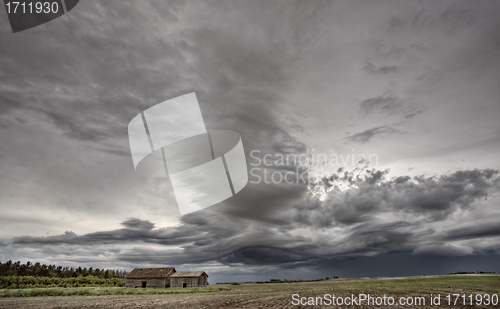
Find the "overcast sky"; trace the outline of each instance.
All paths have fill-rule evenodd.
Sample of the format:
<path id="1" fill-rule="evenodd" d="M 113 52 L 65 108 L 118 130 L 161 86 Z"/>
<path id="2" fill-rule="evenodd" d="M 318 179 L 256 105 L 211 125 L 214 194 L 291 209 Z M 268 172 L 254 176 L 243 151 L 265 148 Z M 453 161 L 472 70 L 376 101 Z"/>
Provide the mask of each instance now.
<path id="1" fill-rule="evenodd" d="M 500 271 L 500 157 L 500 3 L 496 1 L 209 1 L 86 1 L 81 1 L 70 13 L 36 28 L 13 34 L 4 9 L 0 9 L 0 261 L 11 259 L 71 266 L 102 267 L 128 270 L 145 266 L 173 266 L 180 270 L 206 270 L 213 281 L 258 280 L 273 278 L 300 278 L 435 274 L 464 270 Z M 195 91 L 208 130 L 234 130 L 242 136 L 251 181 L 240 193 L 219 204 L 181 217 L 169 179 L 144 178 L 134 171 L 127 133 L 128 123 L 140 112 L 160 102 Z M 256 178 L 265 174 L 308 171 L 326 176 L 311 183 L 266 183 Z M 266 153 L 277 159 L 286 155 L 326 155 L 330 161 L 304 166 L 259 163 Z"/>

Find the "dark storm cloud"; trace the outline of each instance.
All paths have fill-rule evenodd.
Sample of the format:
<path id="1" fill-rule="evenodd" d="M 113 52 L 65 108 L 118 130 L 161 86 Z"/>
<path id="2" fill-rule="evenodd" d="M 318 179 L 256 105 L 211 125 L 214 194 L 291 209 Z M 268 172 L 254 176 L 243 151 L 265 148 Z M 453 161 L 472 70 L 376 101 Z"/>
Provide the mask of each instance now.
<path id="1" fill-rule="evenodd" d="M 165 5 L 146 3 L 137 11 L 134 2 L 114 2 L 104 5 L 90 1 L 81 10 L 73 12 L 71 22 L 67 22 L 69 34 L 54 26 L 56 32 L 53 39 L 57 41 L 57 35 L 65 40 L 56 58 L 52 47 L 35 40 L 24 44 L 41 46 L 36 49 L 18 44 L 20 51 L 10 54 L 1 65 L 13 74 L 23 74 L 29 87 L 19 87 L 14 81 L 6 82 L 12 92 L 7 93 L 13 102 L 21 100 L 23 108 L 29 108 L 51 122 L 70 138 L 93 143 L 121 143 L 114 148 L 115 152 L 128 151 L 126 126 L 131 119 L 142 110 L 170 98 L 193 91 L 197 92 L 203 115 L 208 129 L 236 129 L 243 137 L 245 148 L 279 150 L 281 142 L 289 144 L 291 138 L 280 119 L 282 115 L 280 92 L 286 92 L 288 85 L 287 70 L 300 53 L 303 45 L 313 34 L 293 35 L 317 26 L 307 19 L 295 22 L 281 44 L 268 50 L 255 45 L 255 41 L 246 37 L 235 27 L 226 27 L 217 21 L 230 15 L 237 22 L 264 18 L 258 10 L 253 14 L 256 4 L 244 4 L 249 8 L 244 12 L 221 6 L 221 11 L 213 7 L 213 18 L 198 23 L 196 27 L 180 30 L 179 34 L 160 33 L 157 27 L 176 27 L 177 16 L 184 8 L 185 2 L 179 1 Z M 288 23 L 286 16 L 279 17 L 279 8 L 266 13 L 280 23 Z M 262 32 L 275 31 L 266 24 L 261 24 Z M 123 18 L 110 19 L 109 14 L 117 14 Z M 143 20 L 151 20 L 151 24 L 143 24 Z M 314 9 L 310 14 L 318 14 Z M 155 12 L 153 17 L 147 14 Z"/>
<path id="2" fill-rule="evenodd" d="M 146 230 L 150 230 L 154 228 L 155 226 L 155 224 L 147 220 L 142 220 L 135 218 L 131 218 L 123 222 L 121 224 L 127 228 L 137 229 Z"/>
<path id="3" fill-rule="evenodd" d="M 389 126 L 379 126 L 381 127 L 377 127 L 370 129 L 366 130 L 362 132 L 351 135 L 343 139 L 351 142 L 362 143 L 366 143 L 373 139 L 374 138 L 380 136 L 384 136 L 392 134 L 398 134 L 402 133 L 402 132 Z"/>
<path id="4" fill-rule="evenodd" d="M 415 255 L 438 256 L 451 256 L 455 257 L 457 256 L 472 255 L 473 251 L 470 247 L 456 246 L 444 243 L 437 243 L 421 247 L 416 249 L 413 253 Z"/>
<path id="5" fill-rule="evenodd" d="M 444 175 L 437 177 L 427 177 L 421 176 L 412 178 L 406 177 L 398 177 L 384 185 L 393 192 L 393 204 L 396 209 L 400 209 L 410 207 L 413 211 L 433 214 L 430 216 L 440 219 L 444 216 L 449 215 L 454 207 L 467 208 L 475 201 L 479 199 L 486 198 L 490 189 L 494 188 L 498 188 L 498 171 L 492 170 L 474 170 L 472 171 L 459 171 L 448 175 Z"/>
<path id="6" fill-rule="evenodd" d="M 314 29 L 318 28 L 321 19 L 311 18 L 321 13 L 322 8 L 331 5 L 326 1 L 310 8 L 305 2 L 297 1 L 297 6 L 285 13 L 277 7 L 262 11 L 258 2 L 241 2 L 243 7 L 237 10 L 228 12 L 226 7 L 211 12 L 213 20 L 228 19 L 236 26 L 228 28 L 209 20 L 198 28 L 186 33 L 189 38 L 187 49 L 196 57 L 199 83 L 205 86 L 199 91 L 200 106 L 208 129 L 233 129 L 241 134 L 247 153 L 255 148 L 265 152 L 298 152 L 305 148 L 304 144 L 296 140 L 290 135 L 288 126 L 283 121 L 287 114 L 285 94 L 294 88 L 290 81 L 290 69 L 300 57 L 310 40 L 316 37 Z M 249 21 L 274 43 L 262 48 L 260 41 L 256 44 L 255 38 L 242 34 L 239 27 L 244 25 L 245 21 Z M 273 19 L 273 24 L 255 22 L 255 21 Z M 294 23 L 290 24 L 288 18 L 294 18 Z M 279 41 L 275 42 L 275 37 L 280 37 Z"/>
<path id="7" fill-rule="evenodd" d="M 294 263 L 306 260 L 310 257 L 304 254 L 299 254 L 291 250 L 284 248 L 267 247 L 261 246 L 257 246 L 255 247 L 248 247 L 218 259 L 221 262 L 228 265 L 240 263 L 251 265 L 276 265 L 280 266 L 287 263 Z"/>
<path id="8" fill-rule="evenodd" d="M 8 112 L 3 115 L 15 114 L 24 119 L 51 124 L 69 139 L 80 142 L 79 147 L 87 151 L 84 159 L 89 161 L 99 152 L 131 158 L 126 131 L 129 121 L 141 111 L 172 97 L 195 91 L 208 129 L 233 130 L 241 134 L 246 154 L 257 148 L 264 153 L 302 153 L 305 145 L 289 134 L 283 116 L 286 112 L 283 94 L 290 90 L 290 67 L 300 55 L 305 45 L 314 37 L 319 22 L 304 17 L 317 15 L 328 2 L 304 11 L 305 3 L 284 14 L 279 7 L 263 12 L 259 3 L 242 2 L 243 8 L 233 8 L 224 4 L 199 2 L 194 13 L 202 15 L 209 12 L 212 18 L 198 18 L 195 24 L 183 17 L 187 9 L 184 1 L 172 2 L 166 5 L 150 2 L 141 5 L 131 1 L 121 1 L 104 4 L 90 1 L 67 17 L 71 20 L 61 20 L 64 27 L 47 24 L 51 32 L 35 33 L 44 28 L 36 28 L 33 39 L 14 42 L 17 37 L 7 36 L 5 44 L 14 46 L 0 61 L 6 73 L 2 75 L 1 92 L 6 98 Z M 271 184 L 248 188 L 245 200 L 236 200 L 233 208 L 229 202 L 220 206 L 248 218 L 269 216 L 269 222 L 280 221 L 271 211 L 264 211 L 272 202 L 276 212 L 301 191 L 294 188 L 278 188 Z M 239 26 L 249 22 L 272 40 L 276 35 L 282 39 L 281 44 L 256 44 L 255 37 L 246 35 L 248 27 L 227 26 L 221 19 Z M 289 28 L 289 14 L 298 15 L 297 21 Z M 118 240 L 127 233 L 127 229 L 116 230 Z M 275 20 L 275 25 L 254 20 Z M 84 192 L 86 188 L 78 183 L 78 191 Z M 55 44 L 45 44 L 43 40 L 52 40 Z M 156 198 L 165 192 L 154 192 Z M 23 76 L 22 84 L 16 76 Z M 182 220 L 194 220 L 190 217 Z"/>
<path id="9" fill-rule="evenodd" d="M 122 223 L 126 228 L 109 231 L 96 232 L 83 235 L 78 235 L 69 231 L 62 235 L 42 237 L 32 237 L 28 236 L 16 237 L 13 240 L 13 244 L 31 244 L 35 245 L 54 244 L 74 244 L 81 245 L 104 244 L 116 244 L 123 243 L 144 242 L 171 245 L 187 243 L 196 239 L 200 240 L 198 232 L 189 232 L 189 227 L 185 226 L 178 228 L 172 228 L 154 229 L 154 223 L 134 218 L 132 218 Z"/>
<path id="10" fill-rule="evenodd" d="M 319 213 L 329 215 L 321 217 L 314 216 L 314 214 L 307 216 L 307 206 L 303 211 L 300 206 L 295 208 L 302 217 L 309 218 L 308 223 L 320 226 L 325 226 L 337 223 L 350 224 L 370 220 L 370 216 L 388 212 L 396 212 L 401 211 L 425 216 L 427 220 L 441 221 L 458 209 L 465 210 L 474 202 L 487 197 L 491 190 L 498 190 L 500 178 L 498 171 L 490 170 L 459 171 L 451 174 L 437 177 L 426 177 L 422 176 L 412 177 L 407 176 L 384 180 L 384 175 L 387 171 L 381 174 L 369 169 L 366 174 L 349 175 L 350 183 L 357 185 L 344 194 L 338 194 L 335 190 L 331 191 L 331 198 L 320 204 L 315 204 L 320 206 Z M 329 188 L 334 187 L 340 176 L 344 177 L 345 172 L 325 180 L 319 185 Z"/>
<path id="11" fill-rule="evenodd" d="M 51 31 L 43 33 L 41 28 L 29 30 L 35 34 L 30 40 L 19 41 L 19 37 L 5 36 L 5 42 L 9 47 L 9 53 L 4 55 L 0 63 L 5 72 L 2 76 L 2 83 L 7 91 L 3 92 L 2 105 L 11 109 L 28 109 L 36 115 L 39 121 L 49 120 L 70 138 L 94 143 L 116 138 L 126 140 L 128 122 L 139 112 L 172 96 L 179 95 L 192 90 L 178 86 L 184 78 L 180 72 L 189 65 L 175 39 L 155 31 L 154 22 L 168 21 L 175 25 L 178 12 L 184 6 L 184 1 L 173 1 L 166 5 L 150 2 L 142 4 L 142 10 L 135 10 L 136 3 L 129 1 L 102 3 L 88 2 L 65 18 L 58 21 L 58 25 L 47 25 Z M 145 20 L 151 20 L 153 24 L 145 25 L 140 23 Z M 158 14 L 155 19 L 148 14 L 152 11 Z M 54 44 L 45 44 L 44 40 L 54 40 Z M 127 144 L 120 147 L 128 150 Z M 24 76 L 21 84 L 19 76 Z"/>
<path id="12" fill-rule="evenodd" d="M 484 224 L 480 226 L 471 226 L 471 225 L 450 230 L 441 238 L 444 240 L 452 240 L 475 239 L 495 237 L 500 236 L 500 223 L 490 223 Z"/>
<path id="13" fill-rule="evenodd" d="M 53 246 L 93 246 L 106 245 L 118 250 L 113 258 L 123 262 L 138 263 L 162 263 L 161 255 L 169 251 L 162 251 L 161 246 L 182 245 L 182 250 L 170 253 L 162 261 L 174 264 L 207 262 L 214 259 L 225 265 L 275 265 L 284 269 L 300 266 L 313 266 L 317 263 L 335 258 L 359 257 L 364 255 L 397 252 L 413 252 L 417 254 L 458 256 L 473 253 L 473 248 L 444 243 L 460 239 L 495 237 L 499 235 L 498 223 L 470 228 L 452 228 L 443 235 L 427 225 L 436 222 L 445 222 L 451 214 L 470 209 L 472 204 L 498 192 L 500 183 L 500 173 L 495 170 L 469 170 L 433 177 L 424 176 L 387 178 L 388 171 L 361 168 L 351 171 L 341 170 L 313 186 L 320 190 L 326 190 L 327 198 L 323 201 L 305 191 L 287 201 L 281 201 L 285 206 L 275 205 L 282 199 L 277 196 L 275 200 L 267 195 L 261 202 L 268 200 L 268 204 L 253 213 L 265 213 L 248 218 L 247 205 L 239 209 L 222 205 L 185 216 L 183 225 L 175 228 L 153 229 L 153 223 L 132 218 L 122 223 L 126 228 L 79 235 L 69 232 L 63 235 L 48 237 L 17 237 L 9 244 L 16 247 L 36 247 L 43 251 L 60 250 Z M 159 245 L 160 249 L 149 254 L 137 249 L 125 249 L 123 245 L 142 243 Z M 401 213 L 405 219 L 382 222 L 379 216 Z M 342 232 L 331 234 L 327 231 L 340 227 Z M 436 239 L 443 239 L 443 244 L 436 243 Z M 345 187 L 343 191 L 339 189 L 341 184 Z"/>
<path id="14" fill-rule="evenodd" d="M 424 108 L 410 104 L 401 98 L 390 92 L 381 95 L 363 100 L 359 105 L 359 111 L 365 122 L 374 124 L 373 119 L 377 119 L 381 117 L 385 118 L 383 122 L 377 121 L 378 125 L 364 131 L 347 136 L 344 140 L 363 144 L 368 142 L 378 136 L 385 136 L 393 134 L 400 134 L 404 132 L 394 127 L 406 124 L 416 116 L 423 113 Z M 372 70 L 374 74 L 380 69 L 366 65 L 364 70 Z M 385 73 L 389 72 L 393 69 L 386 68 Z"/>

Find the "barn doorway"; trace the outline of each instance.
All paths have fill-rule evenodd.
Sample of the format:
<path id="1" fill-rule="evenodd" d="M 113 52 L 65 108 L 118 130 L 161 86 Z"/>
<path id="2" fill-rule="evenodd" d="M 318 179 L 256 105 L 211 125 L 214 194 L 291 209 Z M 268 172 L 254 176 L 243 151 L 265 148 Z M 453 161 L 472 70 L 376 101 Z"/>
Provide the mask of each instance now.
<path id="1" fill-rule="evenodd" d="M 146 288 L 147 284 L 146 280 L 145 282 L 144 280 L 142 283 L 142 288 Z"/>
<path id="2" fill-rule="evenodd" d="M 187 286 L 187 284 L 185 283 L 183 283 L 183 288 L 186 288 Z"/>

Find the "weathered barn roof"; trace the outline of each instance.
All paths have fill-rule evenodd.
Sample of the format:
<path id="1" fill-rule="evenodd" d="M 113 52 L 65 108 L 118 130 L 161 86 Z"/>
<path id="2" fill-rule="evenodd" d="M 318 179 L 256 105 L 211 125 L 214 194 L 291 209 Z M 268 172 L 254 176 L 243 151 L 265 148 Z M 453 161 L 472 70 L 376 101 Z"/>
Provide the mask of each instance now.
<path id="1" fill-rule="evenodd" d="M 128 274 L 126 276 L 127 279 L 134 279 L 155 278 L 164 278 L 168 276 L 168 275 L 176 272 L 175 268 L 171 267 L 167 268 L 136 268 L 134 269 Z"/>
<path id="2" fill-rule="evenodd" d="M 204 273 L 208 278 L 208 274 L 207 274 L 203 271 L 193 271 L 189 272 L 175 272 L 171 277 L 183 278 L 192 277 L 199 277 L 203 275 Z"/>

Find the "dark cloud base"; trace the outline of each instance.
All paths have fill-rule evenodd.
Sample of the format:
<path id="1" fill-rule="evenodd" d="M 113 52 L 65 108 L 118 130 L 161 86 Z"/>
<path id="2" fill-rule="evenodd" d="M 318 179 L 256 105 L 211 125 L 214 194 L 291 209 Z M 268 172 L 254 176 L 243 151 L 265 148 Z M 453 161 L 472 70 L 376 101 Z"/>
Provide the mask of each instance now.
<path id="1" fill-rule="evenodd" d="M 340 277 L 385 277 L 408 276 L 437 275 L 442 275 L 460 271 L 469 272 L 481 271 L 488 272 L 500 272 L 500 255 L 491 255 L 451 257 L 435 256 L 418 256 L 405 253 L 395 253 L 380 256 L 359 258 L 355 259 L 338 262 L 333 261 L 324 266 L 328 273 L 333 274 L 339 274 Z"/>

